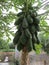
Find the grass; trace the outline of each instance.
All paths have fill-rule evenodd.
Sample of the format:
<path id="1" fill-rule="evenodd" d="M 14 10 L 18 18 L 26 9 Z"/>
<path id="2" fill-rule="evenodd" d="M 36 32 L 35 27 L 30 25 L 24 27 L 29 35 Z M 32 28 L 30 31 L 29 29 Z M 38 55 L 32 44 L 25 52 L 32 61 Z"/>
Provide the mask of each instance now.
<path id="1" fill-rule="evenodd" d="M 15 65 L 15 63 L 11 62 L 10 61 L 9 65 Z"/>
<path id="2" fill-rule="evenodd" d="M 16 50 L 14 49 L 0 49 L 0 52 L 14 52 Z"/>

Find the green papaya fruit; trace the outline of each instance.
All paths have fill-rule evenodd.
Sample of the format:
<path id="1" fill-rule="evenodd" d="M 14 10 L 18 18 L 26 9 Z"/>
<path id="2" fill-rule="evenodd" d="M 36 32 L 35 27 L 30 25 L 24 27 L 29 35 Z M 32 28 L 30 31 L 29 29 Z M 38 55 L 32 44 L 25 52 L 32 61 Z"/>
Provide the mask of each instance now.
<path id="1" fill-rule="evenodd" d="M 20 25 L 17 25 L 17 28 L 20 32 L 22 28 L 22 24 L 18 24 Z"/>
<path id="2" fill-rule="evenodd" d="M 27 50 L 28 48 L 28 52 L 32 51 L 32 47 L 28 45 Z"/>
<path id="3" fill-rule="evenodd" d="M 36 38 L 34 34 L 32 34 L 32 42 L 33 50 L 36 51 L 35 45 L 36 41 Z"/>
<path id="4" fill-rule="evenodd" d="M 33 23 L 35 24 L 39 24 L 40 22 L 39 18 L 35 17 L 34 19 L 33 17 Z"/>
<path id="5" fill-rule="evenodd" d="M 23 33 L 20 38 L 21 43 L 24 45 L 25 45 L 27 41 L 27 37 L 23 34 L 25 33 Z"/>
<path id="6" fill-rule="evenodd" d="M 18 42 L 17 47 L 18 50 L 20 51 L 25 47 L 21 44 L 23 43 Z"/>
<path id="7" fill-rule="evenodd" d="M 17 31 L 15 34 L 15 36 L 13 40 L 13 44 L 14 42 L 15 46 L 18 42 L 21 35 L 21 32 Z"/>
<path id="8" fill-rule="evenodd" d="M 28 51 L 28 52 L 32 51 L 32 39 L 30 37 L 28 40 L 28 43 L 26 44 Z"/>
<path id="9" fill-rule="evenodd" d="M 35 43 L 36 43 L 37 40 L 36 39 L 35 34 L 32 34 L 32 42 Z"/>
<path id="10" fill-rule="evenodd" d="M 33 42 L 33 50 L 36 51 L 35 44 Z"/>
<path id="11" fill-rule="evenodd" d="M 34 33 L 36 30 L 34 25 L 32 25 L 30 29 L 31 33 Z"/>
<path id="12" fill-rule="evenodd" d="M 29 15 L 28 14 L 27 19 L 29 24 L 32 24 L 33 22 L 33 18 Z"/>
<path id="13" fill-rule="evenodd" d="M 23 16 L 20 16 L 15 22 L 14 24 L 17 25 L 21 24 L 23 20 Z"/>
<path id="14" fill-rule="evenodd" d="M 40 42 L 38 38 L 37 39 L 37 44 L 40 44 Z"/>
<path id="15" fill-rule="evenodd" d="M 40 42 L 37 35 L 38 35 L 36 31 L 35 34 L 35 36 L 37 40 L 36 43 L 39 44 Z"/>
<path id="16" fill-rule="evenodd" d="M 32 38 L 32 36 L 29 30 L 30 29 L 25 29 L 25 33 L 26 37 L 31 38 Z"/>
<path id="17" fill-rule="evenodd" d="M 40 31 L 40 29 L 39 25 L 35 25 L 35 27 L 36 31 Z"/>
<path id="18" fill-rule="evenodd" d="M 37 16 L 37 12 L 33 10 L 29 10 L 29 13 L 31 16 L 33 18 Z"/>
<path id="19" fill-rule="evenodd" d="M 24 17 L 22 24 L 23 29 L 24 28 L 27 28 L 28 27 L 28 23 L 26 18 Z"/>

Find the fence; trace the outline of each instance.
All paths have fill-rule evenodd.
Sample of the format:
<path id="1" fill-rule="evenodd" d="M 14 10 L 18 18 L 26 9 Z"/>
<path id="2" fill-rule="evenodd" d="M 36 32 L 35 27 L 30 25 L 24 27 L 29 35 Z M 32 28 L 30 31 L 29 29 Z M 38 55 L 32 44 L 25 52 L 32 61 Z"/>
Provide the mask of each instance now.
<path id="1" fill-rule="evenodd" d="M 49 55 L 45 54 L 42 54 L 38 55 L 30 55 L 30 65 L 49 65 Z"/>
<path id="2" fill-rule="evenodd" d="M 30 65 L 49 65 L 49 55 L 45 54 L 39 54 L 41 55 L 31 54 L 33 53 L 29 54 L 30 61 Z M 14 57 L 15 53 L 16 52 L 0 52 L 0 59 L 4 60 L 4 59 L 6 55 L 9 57 L 9 61 L 12 62 L 14 62 L 15 56 Z"/>
<path id="3" fill-rule="evenodd" d="M 0 61 L 4 62 L 5 57 L 8 56 L 9 61 L 13 61 L 12 62 L 14 61 L 14 57 L 15 53 L 13 52 L 0 52 Z"/>

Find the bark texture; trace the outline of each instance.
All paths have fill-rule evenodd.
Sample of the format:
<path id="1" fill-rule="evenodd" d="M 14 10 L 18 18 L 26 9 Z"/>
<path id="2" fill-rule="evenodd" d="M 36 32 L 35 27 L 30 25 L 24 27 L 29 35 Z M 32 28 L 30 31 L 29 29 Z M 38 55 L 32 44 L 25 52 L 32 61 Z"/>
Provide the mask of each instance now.
<path id="1" fill-rule="evenodd" d="M 29 65 L 29 59 L 28 52 L 25 46 L 24 49 L 22 51 L 21 61 L 21 65 Z"/>

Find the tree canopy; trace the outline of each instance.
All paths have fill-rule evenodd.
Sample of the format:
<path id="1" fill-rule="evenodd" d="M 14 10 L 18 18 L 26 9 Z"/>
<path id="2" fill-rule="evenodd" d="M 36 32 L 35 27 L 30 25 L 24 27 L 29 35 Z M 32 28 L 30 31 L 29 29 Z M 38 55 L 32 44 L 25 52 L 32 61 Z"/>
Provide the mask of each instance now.
<path id="1" fill-rule="evenodd" d="M 25 0 L 0 0 L 0 38 L 3 38 L 3 36 L 7 36 L 10 40 L 10 34 L 14 35 L 13 34 L 13 31 L 10 30 L 13 28 L 14 28 L 13 26 L 11 29 L 10 24 L 12 24 L 14 20 L 15 21 L 17 19 L 17 15 L 16 17 L 17 12 L 21 9 L 22 6 L 23 8 L 23 4 Z M 30 1 L 32 2 L 32 6 L 35 7 L 36 12 L 37 12 L 41 22 L 40 23 L 40 29 L 43 33 L 44 30 L 44 34 L 49 34 L 49 27 L 46 21 L 49 20 L 49 0 L 42 0 L 44 1 L 41 0 L 27 0 L 28 4 Z M 14 9 L 15 12 L 11 11 Z M 42 11 L 42 12 L 41 13 L 41 11 Z"/>

